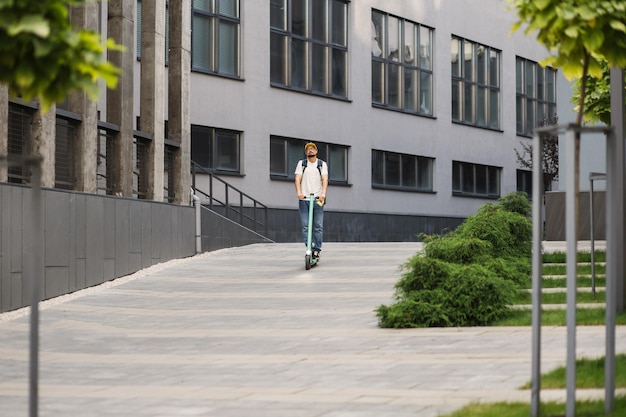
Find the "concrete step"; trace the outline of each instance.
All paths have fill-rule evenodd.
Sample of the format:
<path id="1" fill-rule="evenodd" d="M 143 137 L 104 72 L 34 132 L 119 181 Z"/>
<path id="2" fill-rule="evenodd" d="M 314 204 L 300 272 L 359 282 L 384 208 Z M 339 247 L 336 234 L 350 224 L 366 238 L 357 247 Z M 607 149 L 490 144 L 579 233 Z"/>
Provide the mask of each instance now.
<path id="1" fill-rule="evenodd" d="M 545 279 L 563 279 L 567 278 L 567 275 L 543 275 L 542 278 Z M 581 278 L 591 278 L 591 275 L 586 274 L 584 275 L 579 275 L 576 277 Z M 595 274 L 596 279 L 597 278 L 605 278 L 607 274 Z"/>
<path id="2" fill-rule="evenodd" d="M 544 266 L 564 266 L 567 264 L 563 263 L 543 263 Z M 577 265 L 580 266 L 591 266 L 591 262 L 578 262 Z M 606 262 L 600 262 L 596 261 L 595 264 L 597 266 L 605 266 L 606 264 Z"/>
<path id="3" fill-rule="evenodd" d="M 542 293 L 564 293 L 568 290 L 564 287 L 560 287 L 558 288 L 542 288 Z M 577 292 L 585 293 L 589 293 L 593 292 L 593 288 L 591 287 L 579 287 L 578 289 L 577 287 Z M 600 292 L 605 292 L 605 287 L 596 287 L 595 289 L 597 293 Z M 519 291 L 532 292 L 532 289 L 522 289 Z"/>
<path id="4" fill-rule="evenodd" d="M 605 303 L 577 303 L 577 309 L 598 309 L 606 307 Z M 564 310 L 567 308 L 567 304 L 542 304 L 541 306 L 543 310 Z M 511 305 L 510 307 L 515 310 L 532 310 L 532 304 L 517 304 L 515 305 Z"/>

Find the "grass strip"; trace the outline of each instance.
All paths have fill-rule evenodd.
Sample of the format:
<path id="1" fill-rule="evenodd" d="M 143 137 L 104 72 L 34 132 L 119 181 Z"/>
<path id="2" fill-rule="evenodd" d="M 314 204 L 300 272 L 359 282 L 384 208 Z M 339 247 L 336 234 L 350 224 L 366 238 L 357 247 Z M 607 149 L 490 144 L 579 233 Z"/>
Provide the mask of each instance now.
<path id="1" fill-rule="evenodd" d="M 542 265 L 542 275 L 565 275 L 567 274 L 565 265 Z M 577 265 L 577 270 L 578 274 L 583 275 L 591 275 L 592 271 L 591 265 Z M 603 265 L 595 265 L 595 271 L 596 275 L 604 275 L 606 271 L 606 267 Z"/>
<path id="2" fill-rule="evenodd" d="M 605 358 L 592 359 L 584 358 L 576 360 L 576 387 L 580 389 L 603 388 L 605 376 L 604 374 Z M 541 389 L 562 389 L 566 388 L 566 367 L 562 366 L 542 375 L 541 380 Z M 626 388 L 626 353 L 618 353 L 615 358 L 615 386 L 618 388 Z M 530 382 L 521 387 L 523 389 L 530 389 Z"/>
<path id="3" fill-rule="evenodd" d="M 605 300 L 605 291 L 597 291 L 595 296 L 590 292 L 577 292 L 576 299 L 577 303 L 603 303 Z M 542 304 L 566 304 L 566 292 L 548 293 L 542 293 Z M 532 304 L 532 294 L 527 291 L 519 291 L 514 302 L 516 304 Z"/>
<path id="4" fill-rule="evenodd" d="M 554 252 L 552 253 L 544 253 L 542 256 L 544 263 L 566 263 L 566 253 L 562 252 Z M 578 252 L 577 257 L 577 262 L 591 262 L 591 252 Z M 604 251 L 597 250 L 593 252 L 595 253 L 594 260 L 596 262 L 606 262 L 606 252 Z"/>
<path id="5" fill-rule="evenodd" d="M 531 326 L 531 321 L 532 313 L 530 309 L 527 310 L 511 310 L 506 318 L 494 322 L 492 326 Z M 577 325 L 605 325 L 605 308 L 599 308 L 597 309 L 578 309 L 576 316 Z M 541 316 L 543 326 L 566 326 L 566 312 L 564 308 L 563 310 L 543 310 Z M 617 325 L 626 325 L 626 312 L 617 314 L 616 319 Z"/>
<path id="6" fill-rule="evenodd" d="M 441 415 L 441 417 L 528 417 L 530 414 L 530 403 L 504 402 L 498 402 L 496 403 L 472 403 L 450 414 Z M 576 401 L 576 416 L 583 417 L 626 417 L 626 396 L 617 396 L 614 405 L 614 411 L 607 414 L 604 413 L 604 400 Z M 561 417 L 565 415 L 565 404 L 556 402 L 546 402 L 541 404 L 540 417 Z"/>

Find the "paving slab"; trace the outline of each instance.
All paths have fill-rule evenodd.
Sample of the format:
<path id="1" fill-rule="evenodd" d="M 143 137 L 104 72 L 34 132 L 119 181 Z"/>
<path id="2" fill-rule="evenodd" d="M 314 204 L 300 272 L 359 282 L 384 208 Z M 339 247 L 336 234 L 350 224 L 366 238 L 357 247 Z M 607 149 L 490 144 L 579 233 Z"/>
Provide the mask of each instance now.
<path id="1" fill-rule="evenodd" d="M 267 417 L 434 417 L 457 409 L 470 402 L 530 401 L 530 392 L 518 388 L 531 378 L 531 329 L 523 327 L 396 329 L 380 329 L 374 311 L 379 305 L 393 303 L 394 285 L 401 275 L 399 267 L 422 248 L 420 243 L 325 243 L 320 264 L 309 271 L 304 270 L 304 246 L 300 244 L 259 244 L 217 251 L 157 265 L 127 277 L 40 304 L 40 417 L 175 417 L 180 416 Z M 28 359 L 29 319 L 27 309 L 0 315 L 0 417 L 28 416 Z M 566 362 L 566 328 L 545 326 L 542 332 L 542 370 L 547 371 Z M 577 355 L 594 358 L 604 355 L 605 327 L 578 327 Z M 626 352 L 626 325 L 617 328 L 617 352 Z M 563 390 L 542 390 L 542 399 L 565 399 Z M 603 390 L 578 390 L 580 398 L 604 398 Z"/>

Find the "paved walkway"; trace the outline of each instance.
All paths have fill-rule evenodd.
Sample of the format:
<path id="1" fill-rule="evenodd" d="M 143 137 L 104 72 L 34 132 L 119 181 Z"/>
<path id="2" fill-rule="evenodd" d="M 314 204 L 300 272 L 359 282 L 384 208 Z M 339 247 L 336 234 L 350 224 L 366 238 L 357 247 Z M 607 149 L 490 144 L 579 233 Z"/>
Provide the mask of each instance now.
<path id="1" fill-rule="evenodd" d="M 40 417 L 166 417 L 189 416 L 242 417 L 432 417 L 453 411 L 472 401 L 530 400 L 530 392 L 517 389 L 530 378 L 531 336 L 530 328 L 449 328 L 392 330 L 378 328 L 374 308 L 392 302 L 393 287 L 399 276 L 398 267 L 421 247 L 416 243 L 327 243 L 320 266 L 304 271 L 303 244 L 261 244 L 224 250 L 162 264 L 93 289 L 42 304 L 41 320 Z M 16 312 L 0 315 L 0 417 L 28 416 L 28 317 Z M 566 341 L 564 327 L 543 329 L 543 371 L 565 363 Z M 582 356 L 604 355 L 604 327 L 579 327 L 577 352 Z M 626 351 L 626 327 L 618 328 L 618 351 Z M 541 391 L 542 399 L 564 398 L 563 391 Z M 603 395 L 603 391 L 578 392 L 576 396 Z"/>

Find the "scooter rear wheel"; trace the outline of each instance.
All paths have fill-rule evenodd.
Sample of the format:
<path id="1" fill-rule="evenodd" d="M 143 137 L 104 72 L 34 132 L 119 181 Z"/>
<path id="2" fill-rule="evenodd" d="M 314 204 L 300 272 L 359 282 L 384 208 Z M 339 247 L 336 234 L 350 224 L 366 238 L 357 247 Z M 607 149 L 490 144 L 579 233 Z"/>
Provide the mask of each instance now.
<path id="1" fill-rule="evenodd" d="M 305 269 L 308 270 L 311 268 L 311 255 L 305 255 Z"/>

